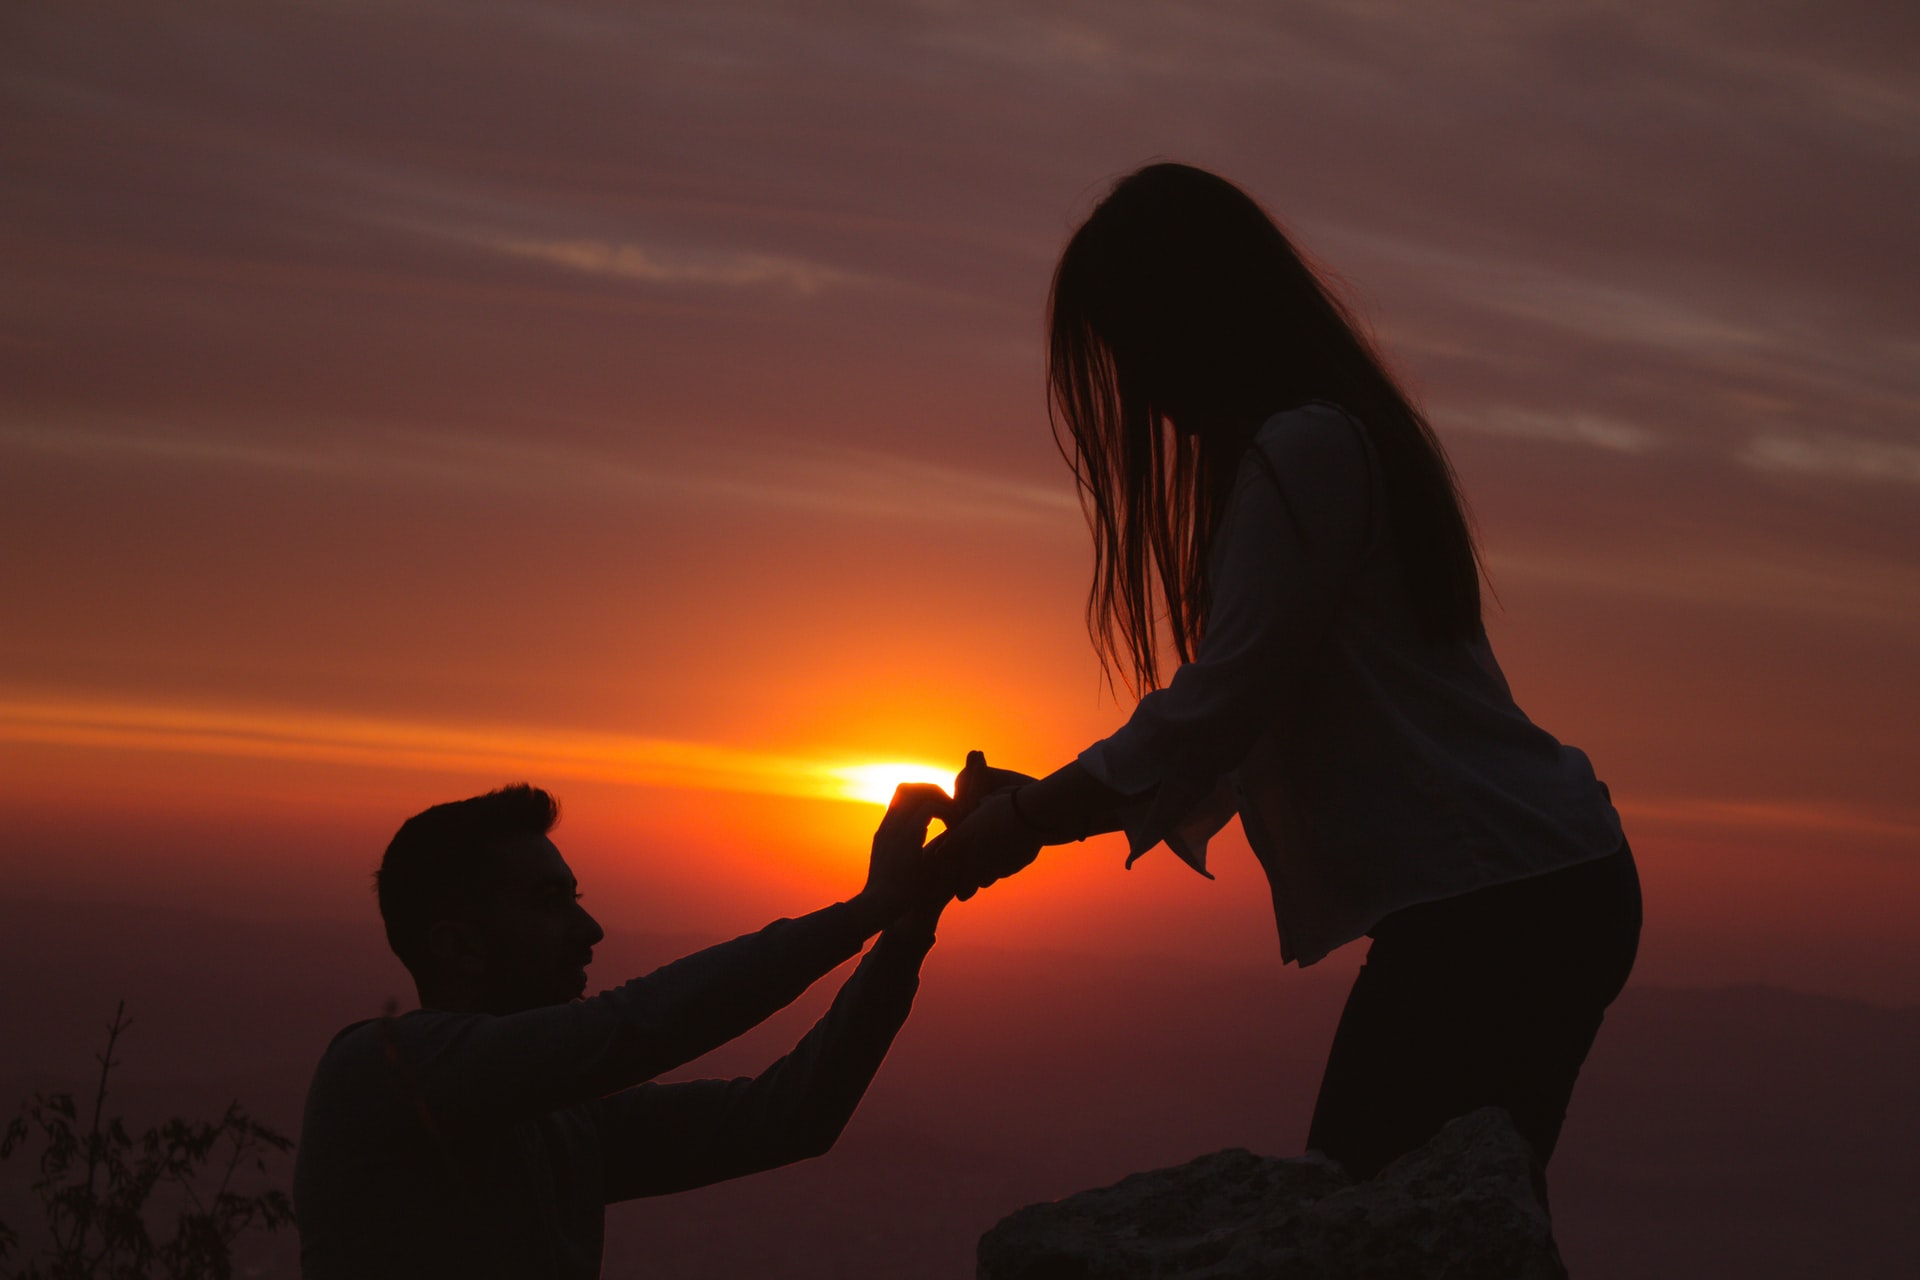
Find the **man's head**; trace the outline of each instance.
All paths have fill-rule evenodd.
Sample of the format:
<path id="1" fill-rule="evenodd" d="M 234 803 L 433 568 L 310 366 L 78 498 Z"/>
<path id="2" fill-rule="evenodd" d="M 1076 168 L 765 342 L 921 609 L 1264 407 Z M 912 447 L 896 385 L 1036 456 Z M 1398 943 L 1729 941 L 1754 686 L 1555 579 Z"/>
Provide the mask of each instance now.
<path id="1" fill-rule="evenodd" d="M 522 783 L 465 800 L 436 805 L 407 820 L 389 843 L 374 881 L 389 944 L 414 977 L 423 1004 L 458 1011 L 503 1014 L 567 1001 L 583 994 L 592 949 L 605 934 L 579 903 L 575 878 L 547 834 L 558 818 L 558 805 L 546 791 Z"/>

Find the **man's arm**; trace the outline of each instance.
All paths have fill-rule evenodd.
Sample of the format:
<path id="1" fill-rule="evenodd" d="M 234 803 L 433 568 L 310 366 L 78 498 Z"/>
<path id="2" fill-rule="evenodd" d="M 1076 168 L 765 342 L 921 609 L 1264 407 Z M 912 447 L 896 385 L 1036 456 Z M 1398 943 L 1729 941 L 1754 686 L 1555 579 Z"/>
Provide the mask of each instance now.
<path id="1" fill-rule="evenodd" d="M 777 921 L 758 932 L 703 950 L 590 999 L 502 1016 L 424 1010 L 391 1023 L 406 1090 L 443 1124 L 456 1125 L 473 1116 L 545 1112 L 624 1089 L 692 1060 L 746 1031 L 800 996 L 812 983 L 856 953 L 876 930 L 930 894 L 937 877 L 920 847 L 928 821 L 948 807 L 945 795 L 933 787 L 902 787 L 876 833 L 866 887 L 854 898 L 796 919 Z"/>
<path id="2" fill-rule="evenodd" d="M 680 1191 L 768 1169 L 826 1153 L 844 1129 L 910 1011 L 921 962 L 933 942 L 932 921 L 923 914 L 920 921 L 905 920 L 887 929 L 839 992 L 830 1009 L 793 1050 L 757 1077 L 641 1086 L 597 1100 L 592 1106 L 604 1152 L 604 1185 L 607 1202 Z"/>

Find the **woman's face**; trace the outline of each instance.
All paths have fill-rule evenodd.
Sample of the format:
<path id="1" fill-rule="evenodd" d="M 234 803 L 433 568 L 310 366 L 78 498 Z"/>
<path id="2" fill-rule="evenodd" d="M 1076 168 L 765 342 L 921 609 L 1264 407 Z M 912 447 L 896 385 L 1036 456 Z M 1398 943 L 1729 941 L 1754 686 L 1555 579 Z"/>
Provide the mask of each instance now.
<path id="1" fill-rule="evenodd" d="M 1243 433 L 1251 415 L 1226 379 L 1189 368 L 1184 370 L 1170 363 L 1143 382 L 1149 400 L 1180 436 L 1209 438 Z"/>

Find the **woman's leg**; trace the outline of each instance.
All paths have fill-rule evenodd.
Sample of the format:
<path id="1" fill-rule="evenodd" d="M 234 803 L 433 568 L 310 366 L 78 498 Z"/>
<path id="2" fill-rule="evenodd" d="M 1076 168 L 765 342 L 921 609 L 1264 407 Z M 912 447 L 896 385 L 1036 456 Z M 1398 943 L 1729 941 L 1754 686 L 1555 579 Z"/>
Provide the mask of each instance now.
<path id="1" fill-rule="evenodd" d="M 1531 1141 L 1543 1169 L 1557 1145 L 1577 1076 L 1591 1049 L 1607 1009 L 1626 984 L 1636 955 L 1641 927 L 1641 892 L 1630 850 L 1623 849 L 1618 855 L 1570 869 L 1551 881 L 1535 904 L 1548 936 L 1535 939 L 1535 951 L 1556 961 L 1545 972 L 1551 978 L 1528 993 L 1517 1011 L 1518 1027 L 1506 1042 L 1509 1058 L 1503 1104 L 1514 1116 L 1517 1128 Z M 1556 918 L 1564 923 L 1564 935 L 1552 935 L 1550 922 Z"/>
<path id="2" fill-rule="evenodd" d="M 1448 1120 L 1489 1104 L 1506 1107 L 1544 1165 L 1555 1147 L 1575 1079 L 1597 1032 L 1604 1011 L 1625 983 L 1638 944 L 1640 897 L 1629 850 L 1568 869 L 1401 911 L 1381 923 L 1336 1031 L 1307 1143 L 1339 1161 L 1356 1177 L 1369 1177 L 1398 1155 L 1422 1145 Z"/>
<path id="3" fill-rule="evenodd" d="M 1306 1144 L 1334 1159 L 1356 1178 L 1370 1178 L 1395 1157 L 1424 1143 L 1447 1117 L 1460 1088 L 1458 1065 L 1444 1049 L 1460 1037 L 1459 1019 L 1467 1013 L 1452 982 L 1419 961 L 1419 955 L 1386 939 L 1375 939 L 1353 985 L 1332 1042 Z"/>

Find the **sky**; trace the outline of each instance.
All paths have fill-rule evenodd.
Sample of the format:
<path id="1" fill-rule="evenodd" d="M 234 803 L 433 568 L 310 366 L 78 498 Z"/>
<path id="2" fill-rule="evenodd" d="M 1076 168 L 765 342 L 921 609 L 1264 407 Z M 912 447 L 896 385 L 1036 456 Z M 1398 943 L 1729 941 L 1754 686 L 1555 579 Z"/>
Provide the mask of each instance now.
<path id="1" fill-rule="evenodd" d="M 561 842 L 602 920 L 657 932 L 731 934 L 853 892 L 878 808 L 852 795 L 869 765 L 954 769 L 970 747 L 1007 766 L 1045 772 L 1122 722 L 1082 627 L 1091 545 L 1045 417 L 1040 339 L 1048 274 L 1063 241 L 1115 177 L 1158 157 L 1210 166 L 1256 194 L 1341 284 L 1444 437 L 1473 505 L 1497 598 L 1489 628 L 1522 707 L 1593 760 L 1621 807 L 1649 892 L 1642 978 L 1683 986 L 1755 981 L 1893 1003 L 1920 1003 L 1920 663 L 1920 275 L 1910 229 L 1920 198 L 1920 11 L 1902 3 L 1543 3 L 625 4 L 340 0 L 336 3 L 7 5 L 0 27 L 0 897 L 190 907 L 244 920 L 367 918 L 367 876 L 392 829 L 420 807 L 526 777 L 561 795 Z M 1123 874 L 1114 840 L 1062 851 L 953 914 L 943 939 L 1140 956 L 1274 957 L 1259 871 L 1231 834 L 1209 885 L 1160 855 Z"/>

